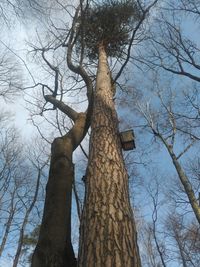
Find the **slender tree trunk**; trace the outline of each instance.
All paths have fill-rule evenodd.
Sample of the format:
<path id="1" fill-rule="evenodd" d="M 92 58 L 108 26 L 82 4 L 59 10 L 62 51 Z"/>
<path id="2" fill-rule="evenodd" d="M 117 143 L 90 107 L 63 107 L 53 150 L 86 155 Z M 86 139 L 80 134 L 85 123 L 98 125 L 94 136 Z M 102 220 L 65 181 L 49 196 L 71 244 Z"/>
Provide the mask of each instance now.
<path id="1" fill-rule="evenodd" d="M 152 228 L 153 232 L 153 236 L 156 246 L 156 248 L 160 257 L 162 264 L 163 267 L 167 267 L 165 263 L 163 252 L 162 252 L 157 238 L 156 231 L 156 227 L 155 223 L 156 223 L 154 220 L 153 225 L 153 230 Z"/>
<path id="2" fill-rule="evenodd" d="M 177 173 L 186 193 L 195 216 L 199 224 L 200 224 L 200 209 L 198 201 L 195 195 L 194 191 L 190 182 L 189 179 L 185 173 L 178 160 L 172 149 L 166 141 L 160 134 L 159 137 L 166 147 L 168 151 L 174 165 L 176 169 Z"/>
<path id="3" fill-rule="evenodd" d="M 47 164 L 47 162 L 45 162 L 40 168 L 38 165 L 38 172 L 36 185 L 34 195 L 29 207 L 26 210 L 26 212 L 20 229 L 18 243 L 16 252 L 14 257 L 13 266 L 11 267 L 17 267 L 20 257 L 23 245 L 24 238 L 24 234 L 26 229 L 26 227 L 29 221 L 29 217 L 34 207 L 37 200 L 39 190 L 40 182 L 42 174 L 43 167 L 44 168 Z"/>
<path id="4" fill-rule="evenodd" d="M 181 258 L 181 261 L 183 265 L 183 267 L 188 267 L 186 259 L 185 260 L 184 250 L 181 244 L 179 238 L 178 240 L 176 236 L 175 239 L 176 237 L 176 240 L 178 247 Z"/>
<path id="5" fill-rule="evenodd" d="M 65 136 L 55 139 L 51 148 L 51 160 L 50 165 L 49 178 L 46 189 L 46 196 L 43 217 L 39 237 L 38 243 L 34 252 L 32 260 L 32 267 L 76 267 L 76 260 L 71 241 L 71 201 L 72 187 L 74 176 L 74 168 L 72 160 L 72 154 L 74 150 L 80 143 L 85 133 L 85 125 L 86 117 L 84 113 L 79 113 L 73 127 Z"/>
<path id="6" fill-rule="evenodd" d="M 110 73 L 107 61 L 106 53 L 103 45 L 99 46 L 99 62 L 97 74 L 96 89 L 94 97 L 94 104 L 91 125 L 91 132 L 89 161 L 86 176 L 86 188 L 84 208 L 81 223 L 79 258 L 79 267 L 137 267 L 141 266 L 137 242 L 137 237 L 135 224 L 129 199 L 128 186 L 128 176 L 124 165 L 118 131 L 118 120 L 113 101 L 113 92 Z"/>
<path id="7" fill-rule="evenodd" d="M 5 231 L 2 237 L 2 241 L 0 245 L 0 257 L 1 257 L 5 247 L 7 240 L 13 220 L 15 213 L 16 207 L 17 206 L 13 207 L 14 198 L 14 194 L 13 193 L 12 197 L 10 209 L 9 214 L 9 216 L 5 226 Z"/>
<path id="8" fill-rule="evenodd" d="M 175 155 L 173 154 L 175 153 L 172 153 L 170 154 L 175 167 L 177 171 L 179 177 L 187 195 L 192 208 L 198 222 L 200 225 L 200 208 L 198 204 L 198 202 L 195 196 L 195 194 L 192 188 L 192 186 L 188 178 L 184 172 Z"/>
<path id="9" fill-rule="evenodd" d="M 25 216 L 25 217 L 22 224 L 19 235 L 18 243 L 16 252 L 14 258 L 12 267 L 17 267 L 18 265 L 18 264 L 20 257 L 21 252 L 23 244 L 23 241 L 25 229 L 28 222 L 28 219 L 29 215 L 27 210 Z"/>

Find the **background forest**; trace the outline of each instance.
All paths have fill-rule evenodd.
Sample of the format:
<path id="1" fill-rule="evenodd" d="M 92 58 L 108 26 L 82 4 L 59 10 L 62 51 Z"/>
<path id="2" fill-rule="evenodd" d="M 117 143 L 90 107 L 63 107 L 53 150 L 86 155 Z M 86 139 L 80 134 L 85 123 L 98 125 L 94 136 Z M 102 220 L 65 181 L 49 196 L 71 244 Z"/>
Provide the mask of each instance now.
<path id="1" fill-rule="evenodd" d="M 136 0 L 139 13 L 132 41 L 116 54 L 112 54 L 114 45 L 109 47 L 109 65 L 114 79 L 116 78 L 116 92 L 114 99 L 119 119 L 120 132 L 129 129 L 134 129 L 136 149 L 123 153 L 129 176 L 129 186 L 131 203 L 134 213 L 138 236 L 138 243 L 143 267 L 174 267 L 178 266 L 189 267 L 198 267 L 200 260 L 200 170 L 199 148 L 200 144 L 200 43 L 200 0 L 157 0 Z M 66 57 L 73 21 L 78 5 L 82 7 L 88 3 L 96 5 L 102 2 L 113 3 L 117 1 L 95 1 L 45 0 L 0 0 L 1 27 L 0 40 L 0 209 L 0 267 L 30 266 L 30 259 L 36 244 L 42 217 L 50 161 L 51 145 L 54 138 L 65 135 L 73 125 L 73 113 L 69 119 L 53 96 L 78 112 L 84 112 L 88 104 L 88 97 L 82 76 L 70 69 Z M 85 176 L 88 159 L 90 128 L 84 139 L 72 156 L 75 170 L 75 180 L 73 184 L 72 209 L 72 226 L 71 230 L 72 242 L 76 255 L 79 247 L 79 223 L 84 200 Z M 77 45 L 71 57 L 75 65 L 81 62 L 88 71 L 90 78 L 94 83 L 97 64 L 94 51 L 87 45 L 92 40 L 90 36 L 85 41 L 88 48 L 84 54 L 82 45 Z M 83 33 L 78 21 L 73 27 L 79 32 L 77 44 L 81 43 Z"/>

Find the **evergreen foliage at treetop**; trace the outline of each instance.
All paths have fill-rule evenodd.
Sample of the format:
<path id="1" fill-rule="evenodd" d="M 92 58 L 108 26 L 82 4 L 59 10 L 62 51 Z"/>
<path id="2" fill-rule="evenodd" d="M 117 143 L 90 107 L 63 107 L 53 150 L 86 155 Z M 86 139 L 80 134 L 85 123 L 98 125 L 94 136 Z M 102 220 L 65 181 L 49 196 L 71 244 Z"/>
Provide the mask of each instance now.
<path id="1" fill-rule="evenodd" d="M 107 55 L 111 57 L 120 57 L 126 45 L 128 45 L 130 40 L 130 33 L 133 31 L 135 23 L 139 20 L 142 14 L 135 0 L 130 0 L 121 1 L 117 0 L 109 0 L 107 1 L 102 1 L 98 4 L 94 4 L 87 7 L 83 10 L 82 14 L 78 28 L 82 33 L 79 38 L 78 43 L 78 51 L 80 51 L 79 45 L 84 46 L 86 55 L 92 60 L 97 59 L 98 53 L 98 47 L 100 43 L 104 45 L 106 49 Z"/>

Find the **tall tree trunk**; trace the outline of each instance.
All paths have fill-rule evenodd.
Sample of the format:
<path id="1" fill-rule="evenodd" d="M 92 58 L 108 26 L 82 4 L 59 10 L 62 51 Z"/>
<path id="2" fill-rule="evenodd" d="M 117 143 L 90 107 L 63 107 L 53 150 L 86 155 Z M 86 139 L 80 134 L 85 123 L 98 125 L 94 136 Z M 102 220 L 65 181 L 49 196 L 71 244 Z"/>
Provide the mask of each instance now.
<path id="1" fill-rule="evenodd" d="M 141 266 L 137 242 L 137 237 L 135 224 L 129 199 L 128 186 L 128 176 L 124 164 L 118 130 L 118 120 L 113 101 L 113 91 L 110 72 L 107 61 L 107 58 L 104 46 L 100 44 L 99 51 L 99 62 L 97 74 L 96 89 L 94 100 L 93 112 L 91 122 L 91 132 L 89 161 L 86 176 L 86 187 L 84 208 L 81 223 L 79 258 L 79 267 L 137 267 Z"/>
<path id="2" fill-rule="evenodd" d="M 38 243 L 34 252 L 32 264 L 32 267 L 64 267 L 65 255 L 67 252 L 72 262 L 65 266 L 75 266 L 75 258 L 71 244 L 71 233 L 70 235 L 71 227 L 70 223 L 71 205 L 71 189 L 74 173 L 72 159 L 72 146 L 69 141 L 62 138 L 56 138 L 52 145 L 52 156 L 50 165 L 49 178 L 46 189 L 46 197 L 43 216 Z M 67 235 L 68 240 L 65 239 Z"/>
<path id="3" fill-rule="evenodd" d="M 74 169 L 72 159 L 72 154 L 74 150 L 80 143 L 85 133 L 85 127 L 86 115 L 83 113 L 78 113 L 73 127 L 65 136 L 55 139 L 52 145 L 49 179 L 46 189 L 46 196 L 43 216 L 38 243 L 34 252 L 32 260 L 32 267 L 76 267 L 76 261 L 71 241 L 71 201 L 72 187 L 74 176 Z"/>

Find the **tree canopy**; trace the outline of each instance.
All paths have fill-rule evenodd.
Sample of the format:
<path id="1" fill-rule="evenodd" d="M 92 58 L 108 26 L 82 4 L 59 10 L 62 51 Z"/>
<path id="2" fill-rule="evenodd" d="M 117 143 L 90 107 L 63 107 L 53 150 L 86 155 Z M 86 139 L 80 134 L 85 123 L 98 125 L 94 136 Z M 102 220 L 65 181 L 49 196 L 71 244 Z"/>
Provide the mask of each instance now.
<path id="1" fill-rule="evenodd" d="M 130 33 L 133 31 L 135 22 L 137 22 L 142 17 L 141 9 L 139 9 L 138 4 L 133 0 L 127 0 L 123 1 L 115 0 L 111 0 L 107 1 L 104 1 L 100 3 L 84 7 L 84 9 L 79 19 L 78 31 L 82 32 L 79 36 L 79 49 L 83 44 L 85 47 L 87 56 L 91 59 L 96 59 L 98 54 L 98 46 L 101 42 L 106 48 L 107 55 L 111 57 L 118 57 L 122 55 L 125 46 L 129 44 L 130 40 Z"/>

